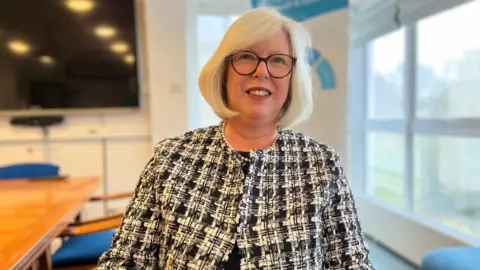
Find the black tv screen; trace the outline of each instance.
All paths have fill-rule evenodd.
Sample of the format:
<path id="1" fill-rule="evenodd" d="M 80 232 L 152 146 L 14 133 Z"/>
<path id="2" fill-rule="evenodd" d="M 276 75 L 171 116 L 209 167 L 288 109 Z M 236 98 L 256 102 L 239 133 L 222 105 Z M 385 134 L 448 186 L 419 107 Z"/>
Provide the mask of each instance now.
<path id="1" fill-rule="evenodd" d="M 137 75 L 136 37 L 137 39 L 134 0 L 0 0 L 0 111 L 50 110 L 55 109 L 134 108 L 139 106 L 139 89 Z"/>

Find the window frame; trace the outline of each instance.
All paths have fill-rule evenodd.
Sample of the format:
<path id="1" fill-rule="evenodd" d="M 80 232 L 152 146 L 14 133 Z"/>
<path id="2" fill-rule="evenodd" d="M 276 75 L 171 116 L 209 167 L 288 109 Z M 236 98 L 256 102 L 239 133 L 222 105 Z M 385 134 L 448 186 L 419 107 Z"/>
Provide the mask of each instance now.
<path id="1" fill-rule="evenodd" d="M 452 232 L 452 228 L 441 225 L 439 221 L 425 217 L 414 211 L 414 191 L 415 135 L 431 135 L 457 137 L 480 138 L 480 118 L 420 118 L 416 116 L 417 104 L 417 27 L 418 21 L 402 25 L 405 30 L 405 56 L 403 82 L 404 119 L 368 119 L 368 103 L 369 99 L 368 82 L 370 67 L 370 44 L 352 44 L 350 48 L 349 79 L 349 105 L 348 129 L 350 140 L 349 146 L 352 176 L 356 179 L 352 182 L 355 193 L 386 208 L 423 222 L 445 231 Z M 367 140 L 369 132 L 382 132 L 400 134 L 404 136 L 404 151 L 405 155 L 404 166 L 404 208 L 375 197 L 369 192 L 373 183 L 368 178 L 368 157 Z M 459 234 L 480 241 L 480 237 L 466 235 L 454 229 L 454 234 Z"/>

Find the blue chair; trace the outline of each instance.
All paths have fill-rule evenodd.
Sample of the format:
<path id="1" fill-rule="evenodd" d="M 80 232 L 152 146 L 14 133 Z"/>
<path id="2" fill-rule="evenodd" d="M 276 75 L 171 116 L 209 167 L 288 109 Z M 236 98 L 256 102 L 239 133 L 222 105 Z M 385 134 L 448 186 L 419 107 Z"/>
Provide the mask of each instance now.
<path id="1" fill-rule="evenodd" d="M 49 163 L 20 163 L 16 164 L 11 164 L 1 167 L 0 168 L 0 180 L 12 179 L 35 178 L 42 178 L 57 177 L 59 173 L 59 166 Z"/>
<path id="2" fill-rule="evenodd" d="M 115 229 L 119 226 L 123 217 L 123 212 L 95 219 L 84 221 L 79 220 L 69 225 L 60 236 L 64 241 L 62 245 L 52 256 L 52 265 L 54 269 L 80 269 L 77 267 L 87 267 L 89 269 L 97 265 L 98 260 L 102 254 L 106 252 L 110 246 Z M 119 194 L 93 197 L 89 201 L 99 201 L 131 197 L 132 192 L 127 192 Z"/>
<path id="3" fill-rule="evenodd" d="M 92 266 L 96 265 L 100 256 L 107 251 L 113 238 L 114 230 L 108 230 L 77 236 L 71 236 L 62 246 L 59 250 L 52 255 L 52 264 L 53 268 L 64 268 L 80 266 Z"/>
<path id="4" fill-rule="evenodd" d="M 450 248 L 445 248 L 431 251 L 424 256 L 422 260 L 421 266 L 420 270 L 472 270 L 479 269 L 480 265 L 480 247 L 452 247 Z"/>

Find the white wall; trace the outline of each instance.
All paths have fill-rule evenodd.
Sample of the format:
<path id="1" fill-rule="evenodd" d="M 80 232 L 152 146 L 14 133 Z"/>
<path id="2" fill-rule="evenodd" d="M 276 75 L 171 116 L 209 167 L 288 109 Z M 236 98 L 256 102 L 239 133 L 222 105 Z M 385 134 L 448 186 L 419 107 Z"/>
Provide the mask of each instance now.
<path id="1" fill-rule="evenodd" d="M 146 31 L 146 52 L 148 56 L 148 64 L 149 68 L 147 72 L 149 80 L 151 117 L 151 135 L 154 143 L 164 138 L 178 135 L 188 130 L 188 87 L 187 48 L 187 0 L 170 1 L 167 9 L 165 2 L 152 0 L 146 0 L 145 5 Z"/>
<path id="2" fill-rule="evenodd" d="M 306 122 L 295 128 L 295 129 L 305 133 L 318 141 L 326 144 L 334 148 L 339 154 L 345 167 L 347 166 L 347 111 L 348 91 L 347 87 L 348 43 L 348 11 L 345 9 L 322 15 L 304 22 L 304 26 L 308 29 L 311 35 L 313 47 L 319 51 L 328 60 L 332 67 L 337 83 L 336 88 L 331 90 L 322 90 L 320 80 L 312 69 L 314 109 L 311 118 Z"/>
<path id="3" fill-rule="evenodd" d="M 198 3 L 198 11 L 203 14 L 241 14 L 251 9 L 251 0 L 195 0 L 196 3 Z"/>
<path id="4" fill-rule="evenodd" d="M 406 214 L 392 207 L 388 207 L 384 202 L 364 196 L 357 196 L 356 203 L 364 233 L 365 233 L 380 243 L 415 265 L 419 266 L 424 255 L 429 251 L 440 248 L 458 246 L 478 246 L 478 243 L 459 233 L 429 221 L 418 215 Z"/>

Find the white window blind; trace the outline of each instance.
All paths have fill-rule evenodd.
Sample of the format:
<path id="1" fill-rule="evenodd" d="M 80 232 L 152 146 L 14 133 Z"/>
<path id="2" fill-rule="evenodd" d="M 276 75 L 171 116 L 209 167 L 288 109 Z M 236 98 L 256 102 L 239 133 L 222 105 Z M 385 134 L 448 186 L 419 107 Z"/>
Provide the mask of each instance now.
<path id="1" fill-rule="evenodd" d="M 437 13 L 471 1 L 480 1 L 478 0 L 360 0 L 350 7 L 350 39 L 353 46 L 362 45 L 377 37 L 400 28 L 401 26 L 413 23 L 421 19 Z"/>
<path id="2" fill-rule="evenodd" d="M 361 45 L 377 37 L 394 30 L 399 27 L 396 18 L 398 17 L 397 0 L 361 0 L 350 7 L 350 38 L 352 45 Z"/>
<path id="3" fill-rule="evenodd" d="M 401 23 L 404 24 L 413 23 L 421 19 L 432 15 L 452 8 L 468 2 L 475 1 L 473 0 L 397 0 L 400 5 L 400 11 L 399 18 Z"/>

